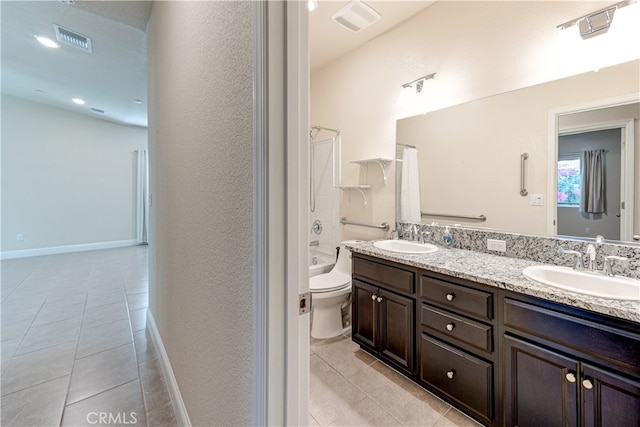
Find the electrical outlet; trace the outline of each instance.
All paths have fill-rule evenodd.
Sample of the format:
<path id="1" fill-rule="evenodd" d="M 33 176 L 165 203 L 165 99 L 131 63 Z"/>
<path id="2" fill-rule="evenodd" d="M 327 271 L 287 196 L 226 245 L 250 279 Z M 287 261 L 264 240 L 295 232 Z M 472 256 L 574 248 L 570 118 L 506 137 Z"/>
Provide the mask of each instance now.
<path id="1" fill-rule="evenodd" d="M 24 239 L 24 235 L 21 233 L 20 233 L 16 235 L 16 241 L 23 241 Z"/>
<path id="2" fill-rule="evenodd" d="M 487 239 L 487 249 L 489 250 L 501 252 L 506 252 L 506 241 L 502 240 L 491 239 Z"/>

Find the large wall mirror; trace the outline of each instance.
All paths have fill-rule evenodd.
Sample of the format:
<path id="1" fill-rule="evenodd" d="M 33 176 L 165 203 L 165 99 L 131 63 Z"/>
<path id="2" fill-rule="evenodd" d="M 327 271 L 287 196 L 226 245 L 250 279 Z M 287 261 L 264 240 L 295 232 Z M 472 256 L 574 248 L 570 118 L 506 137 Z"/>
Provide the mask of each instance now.
<path id="1" fill-rule="evenodd" d="M 640 61 L 633 61 L 607 68 L 501 94 L 397 121 L 398 185 L 396 193 L 398 221 L 449 222 L 528 234 L 542 235 L 557 234 L 585 237 L 601 235 L 610 240 L 632 241 L 640 232 L 640 197 L 634 197 L 640 187 L 640 142 L 638 121 L 640 117 Z M 584 163 L 583 152 L 602 152 L 600 179 L 606 180 L 594 207 L 580 208 Z M 412 172 L 411 163 L 418 165 Z"/>

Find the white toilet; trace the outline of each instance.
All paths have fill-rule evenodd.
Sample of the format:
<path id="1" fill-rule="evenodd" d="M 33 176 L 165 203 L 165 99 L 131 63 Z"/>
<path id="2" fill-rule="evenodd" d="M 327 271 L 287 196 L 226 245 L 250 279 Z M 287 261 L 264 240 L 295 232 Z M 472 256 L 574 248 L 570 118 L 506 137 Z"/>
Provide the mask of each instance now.
<path id="1" fill-rule="evenodd" d="M 341 242 L 337 262 L 329 273 L 321 274 L 310 278 L 310 286 L 312 310 L 312 319 L 311 336 L 317 339 L 323 339 L 335 337 L 348 330 L 348 326 L 343 324 L 343 308 L 350 311 L 351 279 L 351 252 L 343 245 L 354 241 Z"/>

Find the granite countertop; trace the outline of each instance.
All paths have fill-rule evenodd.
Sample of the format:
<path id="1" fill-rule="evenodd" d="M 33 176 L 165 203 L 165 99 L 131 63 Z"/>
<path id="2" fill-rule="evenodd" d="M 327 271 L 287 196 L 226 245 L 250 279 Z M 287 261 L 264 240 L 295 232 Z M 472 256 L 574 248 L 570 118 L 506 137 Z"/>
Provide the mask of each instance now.
<path id="1" fill-rule="evenodd" d="M 543 263 L 465 250 L 450 248 L 440 248 L 436 252 L 425 254 L 410 254 L 398 253 L 382 250 L 373 246 L 373 241 L 363 241 L 356 243 L 350 243 L 345 246 L 354 252 L 437 272 L 507 290 L 548 300 L 640 323 L 640 302 L 636 301 L 608 299 L 581 294 L 542 284 L 529 279 L 521 273 L 524 268 L 534 265 L 544 265 Z"/>

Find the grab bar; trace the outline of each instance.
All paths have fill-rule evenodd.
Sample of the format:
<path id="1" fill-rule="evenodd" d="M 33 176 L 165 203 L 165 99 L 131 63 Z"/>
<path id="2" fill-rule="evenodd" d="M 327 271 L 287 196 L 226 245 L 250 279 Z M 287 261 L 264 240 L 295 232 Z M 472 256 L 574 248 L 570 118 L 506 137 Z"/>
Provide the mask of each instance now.
<path id="1" fill-rule="evenodd" d="M 478 221 L 483 222 L 487 220 L 487 217 L 483 214 L 476 216 L 459 215 L 445 214 L 429 213 L 421 212 L 421 216 L 424 217 L 441 217 L 446 218 L 465 219 L 474 220 Z"/>
<path id="2" fill-rule="evenodd" d="M 318 240 L 314 240 L 314 241 L 309 242 L 309 247 L 315 247 L 319 246 L 319 242 Z"/>
<path id="3" fill-rule="evenodd" d="M 342 225 L 353 225 L 367 227 L 379 229 L 386 231 L 390 230 L 389 229 L 389 224 L 386 222 L 384 222 L 380 225 L 369 224 L 351 221 L 347 220 L 346 217 L 342 217 L 340 221 Z"/>
<path id="4" fill-rule="evenodd" d="M 520 195 L 524 197 L 528 195 L 528 192 L 525 187 L 525 162 L 528 158 L 530 156 L 526 152 L 521 155 L 521 184 Z"/>

